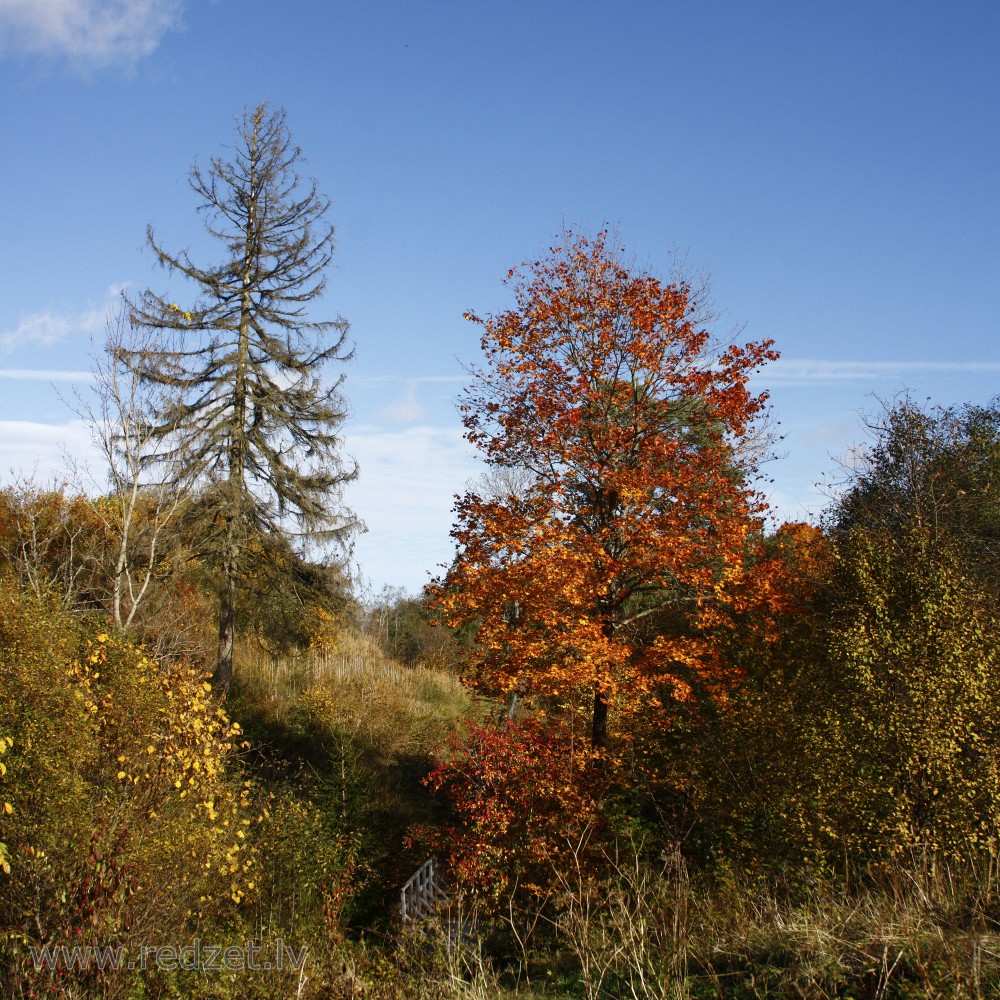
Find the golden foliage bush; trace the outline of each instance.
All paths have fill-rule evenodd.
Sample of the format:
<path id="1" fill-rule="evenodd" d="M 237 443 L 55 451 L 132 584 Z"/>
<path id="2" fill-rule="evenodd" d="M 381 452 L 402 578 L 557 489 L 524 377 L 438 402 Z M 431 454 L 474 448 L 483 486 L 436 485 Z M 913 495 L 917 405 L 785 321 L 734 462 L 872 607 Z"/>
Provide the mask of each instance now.
<path id="1" fill-rule="evenodd" d="M 917 857 L 930 865 L 996 857 L 1000 848 L 1000 726 L 993 708 L 1000 699 L 1000 656 L 995 641 L 998 622 L 994 599 L 948 550 L 930 551 L 919 539 L 857 533 L 833 546 L 829 576 L 800 624 L 786 623 L 782 640 L 764 670 L 756 672 L 716 715 L 680 720 L 661 742 L 666 778 L 682 816 L 675 827 L 692 829 L 692 852 L 723 868 L 773 874 L 779 869 L 800 885 L 844 871 L 877 876 Z"/>
<path id="2" fill-rule="evenodd" d="M 257 851 L 252 845 L 250 793 L 233 764 L 239 730 L 215 704 L 205 679 L 189 667 L 161 667 L 126 640 L 82 626 L 48 601 L 24 596 L 8 585 L 0 586 L 0 704 L 5 752 L 4 798 L 12 807 L 0 817 L 0 838 L 7 846 L 9 872 L 0 873 L 0 939 L 5 975 L 13 981 L 50 976 L 32 971 L 28 946 L 139 944 L 166 940 L 181 943 L 205 923 L 221 924 L 237 915 L 259 884 Z"/>
<path id="3" fill-rule="evenodd" d="M 824 706 L 805 733 L 805 764 L 814 775 L 815 837 L 827 839 L 836 851 L 874 860 L 896 860 L 914 851 L 953 861 L 984 851 L 997 853 L 1000 821 L 1000 728 L 994 708 L 1000 695 L 1000 654 L 995 641 L 998 622 L 993 601 L 947 549 L 928 550 L 919 535 L 889 537 L 856 533 L 839 546 L 834 599 L 826 617 L 826 674 L 821 685 Z"/>

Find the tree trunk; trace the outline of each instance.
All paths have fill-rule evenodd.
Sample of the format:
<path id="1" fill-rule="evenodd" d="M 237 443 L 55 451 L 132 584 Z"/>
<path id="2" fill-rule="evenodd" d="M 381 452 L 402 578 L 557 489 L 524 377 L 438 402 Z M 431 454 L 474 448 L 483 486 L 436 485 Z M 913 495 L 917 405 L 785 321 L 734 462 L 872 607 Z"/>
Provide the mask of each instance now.
<path id="1" fill-rule="evenodd" d="M 592 744 L 593 748 L 604 748 L 607 744 L 608 734 L 607 730 L 608 708 L 607 694 L 599 686 L 595 686 L 593 712 Z"/>
<path id="2" fill-rule="evenodd" d="M 592 733 L 592 748 L 606 748 L 608 740 L 608 698 L 606 690 L 597 682 L 594 689 Z M 613 604 L 605 598 L 598 601 L 596 613 L 603 622 L 602 633 L 609 642 L 614 638 L 616 628 L 613 613 Z"/>
<path id="3" fill-rule="evenodd" d="M 234 375 L 233 414 L 230 430 L 227 528 L 223 562 L 223 582 L 220 600 L 218 657 L 214 681 L 215 691 L 223 698 L 227 696 L 232 682 L 234 653 L 235 579 L 242 548 L 235 543 L 235 531 L 243 529 L 245 491 L 245 460 L 247 416 L 247 382 L 250 352 L 250 321 L 253 305 L 250 291 L 255 260 L 254 243 L 256 236 L 256 194 L 255 161 L 251 161 L 250 191 L 251 195 L 246 224 L 242 282 L 243 286 L 236 366 Z"/>
<path id="4" fill-rule="evenodd" d="M 227 696 L 231 685 L 233 674 L 234 642 L 234 627 L 235 613 L 233 595 L 230 588 L 226 587 L 220 596 L 219 639 L 217 664 L 213 682 L 216 691 L 222 699 Z"/>

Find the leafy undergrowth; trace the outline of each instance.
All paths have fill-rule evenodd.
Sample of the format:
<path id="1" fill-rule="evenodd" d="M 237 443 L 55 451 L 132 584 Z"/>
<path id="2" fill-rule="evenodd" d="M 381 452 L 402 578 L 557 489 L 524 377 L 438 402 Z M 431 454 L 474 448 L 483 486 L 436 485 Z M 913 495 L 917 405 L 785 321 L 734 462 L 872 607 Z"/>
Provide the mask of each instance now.
<path id="1" fill-rule="evenodd" d="M 433 821 L 441 807 L 423 783 L 434 753 L 475 709 L 469 694 L 453 674 L 422 666 L 406 667 L 384 656 L 375 642 L 362 635 L 342 631 L 322 646 L 298 656 L 273 657 L 254 647 L 242 650 L 240 674 L 229 701 L 232 713 L 242 723 L 251 744 L 250 767 L 265 781 L 291 790 L 315 803 L 323 813 L 327 827 L 353 846 L 352 890 L 343 917 L 352 930 L 385 928 L 392 919 L 399 886 L 424 859 L 403 846 L 405 833 L 415 823 Z"/>
<path id="2" fill-rule="evenodd" d="M 1000 870 L 988 844 L 946 864 L 915 851 L 866 871 L 781 878 L 764 857 L 755 873 L 719 862 L 693 871 L 680 847 L 607 832 L 587 844 L 590 819 L 581 812 L 573 840 L 553 822 L 532 858 L 534 886 L 507 879 L 487 899 L 455 898 L 440 921 L 402 928 L 394 917 L 398 887 L 424 857 L 403 851 L 403 834 L 417 822 L 445 827 L 423 779 L 437 749 L 481 711 L 450 674 L 398 666 L 357 636 L 299 661 L 247 657 L 243 680 L 224 713 L 214 703 L 204 677 L 195 668 L 160 663 L 106 627 L 0 584 L 0 996 L 18 998 L 261 1000 L 343 998 L 581 998 L 733 997 L 978 998 L 1000 995 Z M 193 942 L 238 948 L 253 940 L 267 956 L 280 944 L 301 960 L 301 967 L 210 973 L 154 968 L 140 972 L 33 970 L 29 948 L 97 945 L 193 947 Z M 530 831 L 524 806 L 510 814 L 510 829 Z"/>
<path id="3" fill-rule="evenodd" d="M 996 880 L 995 870 L 925 871 L 918 865 L 900 866 L 881 887 L 852 892 L 833 883 L 815 886 L 796 900 L 782 900 L 758 886 L 696 882 L 673 859 L 658 870 L 622 857 L 609 864 L 611 875 L 596 881 L 565 872 L 563 892 L 534 911 L 513 906 L 488 920 L 475 919 L 472 908 L 453 908 L 442 925 L 405 934 L 390 966 L 372 959 L 352 967 L 359 995 L 376 995 L 392 981 L 403 995 L 466 998 L 506 997 L 643 998 L 691 997 L 874 998 L 988 997 L 1000 994 L 1000 935 L 992 912 Z"/>

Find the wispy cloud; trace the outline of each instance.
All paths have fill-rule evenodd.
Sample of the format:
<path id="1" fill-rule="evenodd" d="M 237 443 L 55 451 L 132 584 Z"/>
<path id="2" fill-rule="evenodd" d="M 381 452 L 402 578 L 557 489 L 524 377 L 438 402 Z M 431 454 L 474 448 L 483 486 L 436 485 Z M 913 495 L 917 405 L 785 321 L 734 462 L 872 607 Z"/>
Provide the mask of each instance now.
<path id="1" fill-rule="evenodd" d="M 397 424 L 408 423 L 414 423 L 422 419 L 425 414 L 425 408 L 417 398 L 416 379 L 411 379 L 407 381 L 405 396 L 399 400 L 385 407 L 379 412 L 379 416 L 388 422 Z"/>
<path id="2" fill-rule="evenodd" d="M 66 479 L 66 454 L 83 463 L 90 463 L 99 468 L 100 457 L 92 441 L 89 426 L 81 420 L 74 420 L 61 424 L 45 424 L 36 422 L 4 420 L 0 422 L 0 484 L 28 476 L 42 484 Z"/>
<path id="3" fill-rule="evenodd" d="M 902 361 L 837 361 L 821 359 L 804 359 L 782 358 L 770 364 L 756 377 L 755 381 L 786 385 L 797 385 L 828 384 L 850 382 L 874 382 L 895 379 L 903 379 L 924 374 L 982 374 L 1000 372 L 1000 362 Z"/>
<path id="4" fill-rule="evenodd" d="M 379 388 L 389 385 L 403 384 L 409 385 L 429 384 L 465 384 L 468 380 L 468 375 L 434 375 L 410 377 L 401 375 L 368 375 L 348 375 L 350 386 L 361 388 Z"/>
<path id="5" fill-rule="evenodd" d="M 124 288 L 124 283 L 109 286 L 105 303 L 98 308 L 89 308 L 75 314 L 49 308 L 23 316 L 15 329 L 0 332 L 0 354 L 5 354 L 24 346 L 49 346 L 76 333 L 96 334 L 103 329 L 107 318 Z M 2 5 L 7 0 L 0 0 L 0 10 Z"/>
<path id="6" fill-rule="evenodd" d="M 764 490 L 769 506 L 768 519 L 774 526 L 783 522 L 815 521 L 821 512 L 829 503 L 829 497 L 817 486 L 800 483 L 798 492 L 772 486 Z"/>
<path id="7" fill-rule="evenodd" d="M 379 590 L 386 582 L 416 591 L 453 556 L 454 549 L 450 535 L 454 494 L 463 492 L 464 484 L 482 471 L 459 427 L 416 426 L 392 431 L 367 424 L 347 431 L 344 451 L 360 463 L 360 476 L 346 488 L 345 503 L 366 522 L 369 531 L 358 539 L 355 555 L 366 578 Z M 102 459 L 93 444 L 87 423 L 77 419 L 58 424 L 8 420 L 0 422 L 0 486 L 28 475 L 43 484 L 66 479 L 66 454 L 95 470 L 103 468 Z"/>
<path id="8" fill-rule="evenodd" d="M 789 385 L 849 382 L 872 382 L 924 374 L 977 374 L 1000 373 L 1000 362 L 990 361 L 956 362 L 944 360 L 934 361 L 879 361 L 782 358 L 766 366 L 755 376 L 755 380 Z M 375 389 L 395 385 L 406 385 L 408 394 L 414 391 L 412 387 L 423 384 L 440 384 L 465 385 L 470 381 L 467 374 L 409 377 L 401 375 L 349 376 L 350 387 L 358 389 Z"/>
<path id="9" fill-rule="evenodd" d="M 471 447 L 462 437 L 462 427 L 417 426 L 394 431 L 370 425 L 347 430 L 345 450 L 359 462 L 360 478 L 349 486 L 344 500 L 366 522 L 369 532 L 358 539 L 355 555 L 366 577 L 379 589 L 385 583 L 399 584 L 415 592 L 455 553 L 450 533 L 454 495 L 463 492 L 465 483 L 482 471 Z"/>
<path id="10" fill-rule="evenodd" d="M 51 382 L 91 382 L 94 378 L 93 373 L 84 371 L 42 370 L 28 369 L 6 369 L 0 368 L 0 379 L 21 380 L 33 380 Z"/>
<path id="11" fill-rule="evenodd" d="M 120 62 L 130 64 L 154 51 L 165 33 L 179 26 L 182 0 L 0 0 L 0 50 L 25 54 L 68 57 L 81 68 L 97 68 Z"/>

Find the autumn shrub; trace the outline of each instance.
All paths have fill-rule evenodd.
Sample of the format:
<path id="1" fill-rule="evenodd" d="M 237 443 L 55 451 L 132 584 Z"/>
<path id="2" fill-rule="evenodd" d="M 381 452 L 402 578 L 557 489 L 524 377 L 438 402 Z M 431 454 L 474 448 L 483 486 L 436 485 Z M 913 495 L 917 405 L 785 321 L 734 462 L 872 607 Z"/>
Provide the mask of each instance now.
<path id="1" fill-rule="evenodd" d="M 5 979 L 57 996 L 66 971 L 34 970 L 29 948 L 184 942 L 201 927 L 231 925 L 254 896 L 260 879 L 249 808 L 249 791 L 233 761 L 239 730 L 216 705 L 204 677 L 188 667 L 159 665 L 126 640 L 81 625 L 45 599 L 28 598 L 7 584 L 0 588 L 0 712 L 9 748 L 5 755 L 4 798 L 12 808 L 0 818 L 0 838 L 7 846 L 9 872 L 0 873 L 0 941 Z"/>
<path id="2" fill-rule="evenodd" d="M 814 776 L 812 836 L 829 844 L 832 851 L 872 862 L 891 861 L 915 851 L 953 862 L 981 852 L 997 853 L 1000 812 L 1000 725 L 994 709 L 1000 695 L 1000 658 L 995 641 L 998 623 L 993 599 L 964 569 L 948 549 L 929 550 L 919 532 L 893 537 L 856 532 L 841 543 L 823 639 L 825 665 L 822 702 L 803 733 L 803 763 Z"/>
<path id="3" fill-rule="evenodd" d="M 1000 663 L 993 638 L 998 625 L 993 598 L 946 548 L 929 549 L 918 534 L 902 537 L 856 531 L 833 546 L 829 577 L 797 633 L 791 624 L 765 670 L 749 675 L 744 685 L 712 713 L 680 715 L 654 744 L 659 756 L 646 771 L 660 770 L 661 805 L 673 814 L 690 858 L 721 873 L 755 871 L 766 883 L 795 895 L 828 878 L 881 880 L 917 856 L 930 864 L 984 865 L 997 856 L 1000 818 L 1000 730 L 992 707 L 1000 694 Z"/>
<path id="4" fill-rule="evenodd" d="M 709 713 L 677 713 L 668 728 L 645 741 L 634 771 L 641 776 L 619 796 L 635 831 L 663 850 L 679 844 L 687 862 L 695 870 L 727 886 L 735 877 L 743 887 L 753 885 L 761 891 L 794 898 L 829 876 L 833 868 L 843 870 L 844 854 L 816 837 L 816 782 L 813 753 L 809 746 L 810 706 L 795 685 L 775 676 L 763 692 L 752 685 L 733 693 L 725 705 Z"/>
<path id="5" fill-rule="evenodd" d="M 108 535 L 91 502 L 84 496 L 67 494 L 58 486 L 43 487 L 30 478 L 0 489 L 0 570 L 16 578 L 24 589 L 38 596 L 44 593 L 56 595 L 66 607 L 76 603 L 95 606 L 103 595 L 104 583 L 101 579 L 102 554 L 108 546 Z"/>
<path id="6" fill-rule="evenodd" d="M 453 821 L 436 829 L 417 829 L 412 834 L 443 858 L 451 878 L 461 890 L 475 895 L 488 907 L 497 905 L 513 887 L 540 898 L 551 893 L 567 858 L 592 857 L 599 851 L 601 821 L 598 802 L 606 780 L 587 740 L 581 740 L 564 721 L 536 714 L 517 722 L 469 721 L 464 731 L 452 738 L 445 754 L 425 782 L 447 800 L 453 812 Z"/>

